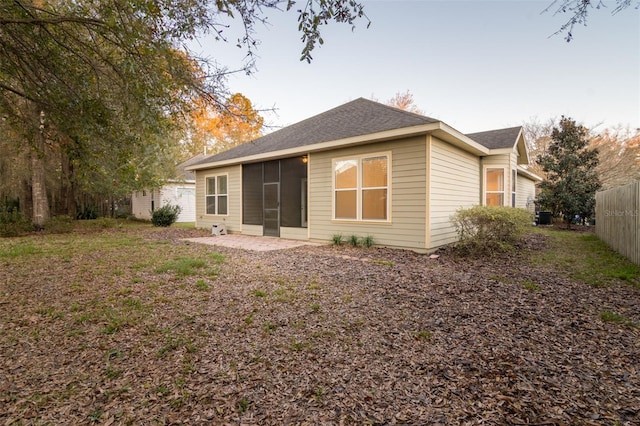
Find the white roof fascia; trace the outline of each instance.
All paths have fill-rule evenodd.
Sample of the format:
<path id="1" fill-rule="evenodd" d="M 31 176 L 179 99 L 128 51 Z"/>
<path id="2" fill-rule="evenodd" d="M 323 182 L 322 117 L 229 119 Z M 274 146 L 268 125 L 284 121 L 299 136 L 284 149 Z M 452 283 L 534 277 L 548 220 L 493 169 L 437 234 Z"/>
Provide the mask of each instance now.
<path id="1" fill-rule="evenodd" d="M 433 132 L 433 135 L 459 148 L 478 156 L 484 156 L 489 154 L 490 150 L 486 147 L 478 143 L 472 139 L 443 122 L 439 122 L 440 126 L 439 130 Z"/>
<path id="2" fill-rule="evenodd" d="M 517 165 L 517 172 L 518 174 L 526 177 L 532 180 L 540 182 L 544 179 L 542 178 L 520 165 Z"/>

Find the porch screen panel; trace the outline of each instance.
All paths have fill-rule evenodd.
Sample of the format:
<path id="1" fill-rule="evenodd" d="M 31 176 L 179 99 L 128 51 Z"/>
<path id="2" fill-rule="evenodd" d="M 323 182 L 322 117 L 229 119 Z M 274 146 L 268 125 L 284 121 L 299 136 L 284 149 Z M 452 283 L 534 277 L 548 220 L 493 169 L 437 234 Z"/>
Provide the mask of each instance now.
<path id="1" fill-rule="evenodd" d="M 262 163 L 256 163 L 254 164 L 247 164 L 242 166 L 243 205 L 243 223 L 250 225 L 263 225 L 263 182 L 262 178 L 263 172 Z"/>
<path id="2" fill-rule="evenodd" d="M 307 169 L 302 157 L 297 157 L 280 160 L 280 173 L 281 177 L 280 186 L 280 215 L 280 225 L 286 227 L 302 227 L 302 186 L 306 185 Z"/>

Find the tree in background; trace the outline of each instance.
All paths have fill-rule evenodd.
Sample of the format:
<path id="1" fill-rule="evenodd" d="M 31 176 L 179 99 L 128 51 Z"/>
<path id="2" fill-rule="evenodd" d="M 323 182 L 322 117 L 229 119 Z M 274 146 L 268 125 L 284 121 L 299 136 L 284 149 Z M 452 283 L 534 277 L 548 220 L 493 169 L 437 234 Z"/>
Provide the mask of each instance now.
<path id="1" fill-rule="evenodd" d="M 231 71 L 195 57 L 185 48 L 185 42 L 203 34 L 215 33 L 218 40 L 227 41 L 222 33 L 235 21 L 244 34 L 235 43 L 247 50 L 251 58 L 255 47 L 254 24 L 265 21 L 265 10 L 276 8 L 283 2 L 268 0 L 231 1 L 193 0 L 188 2 L 157 0 L 14 0 L 0 3 L 0 117 L 16 143 L 15 158 L 28 158 L 32 219 L 39 226 L 48 220 L 48 208 L 53 207 L 54 213 L 74 215 L 86 200 L 111 200 L 137 189 L 152 187 L 164 178 L 178 157 L 177 133 L 181 120 L 194 105 L 201 102 L 213 108 L 223 108 L 227 96 L 226 79 Z M 307 0 L 298 12 L 303 44 L 302 60 L 310 61 L 315 42 L 321 43 L 320 28 L 331 21 L 353 24 L 356 19 L 365 17 L 363 7 L 354 0 Z M 8 169 L 1 169 L 0 181 L 9 180 Z M 244 69 L 237 71 L 250 72 L 254 64 L 248 62 Z M 294 2 L 286 2 L 287 10 L 292 8 Z M 50 170 L 58 175 L 51 178 Z M 2 199 L 9 193 L 0 193 Z"/>
<path id="2" fill-rule="evenodd" d="M 589 148 L 597 148 L 599 162 L 597 168 L 598 173 L 603 189 L 606 189 L 626 184 L 640 179 L 640 131 L 619 127 L 604 130 L 599 133 L 589 132 L 588 139 Z M 554 118 L 543 121 L 535 119 L 523 124 L 524 131 L 530 158 L 535 159 L 549 152 L 549 147 L 552 141 L 552 129 L 557 126 L 558 120 Z M 527 169 L 544 178 L 546 174 L 541 165 L 533 160 Z"/>
<path id="3" fill-rule="evenodd" d="M 193 111 L 187 126 L 186 134 L 182 144 L 182 156 L 183 160 L 202 153 L 212 154 L 226 150 L 242 143 L 257 139 L 261 134 L 264 119 L 258 111 L 254 109 L 251 101 L 239 92 L 230 96 L 224 103 L 224 108 L 216 108 L 203 104 Z"/>
<path id="4" fill-rule="evenodd" d="M 640 132 L 636 131 L 632 131 L 628 128 L 617 128 L 613 129 L 608 129 L 597 135 L 590 138 L 589 147 L 593 149 L 597 149 L 599 154 L 599 163 L 597 168 L 602 184 L 602 189 L 607 189 L 627 184 L 640 179 Z"/>
<path id="5" fill-rule="evenodd" d="M 539 185 L 540 191 L 536 201 L 542 209 L 549 210 L 556 216 L 562 214 L 569 228 L 574 217 L 578 215 L 582 218 L 588 218 L 593 214 L 595 203 L 595 193 L 601 186 L 597 171 L 598 159 L 598 149 L 589 149 L 588 134 L 588 129 L 563 116 L 560 120 L 559 127 L 554 127 L 551 134 L 551 141 L 547 153 L 541 155 L 536 159 L 546 174 L 545 180 Z"/>
<path id="6" fill-rule="evenodd" d="M 531 163 L 527 166 L 528 170 L 541 177 L 546 177 L 541 165 L 534 160 L 549 152 L 547 151 L 552 141 L 551 134 L 558 121 L 556 118 L 552 118 L 545 121 L 542 121 L 536 118 L 534 118 L 523 124 L 523 131 L 529 154 L 530 162 Z"/>
<path id="7" fill-rule="evenodd" d="M 398 92 L 391 98 L 385 103 L 390 106 L 400 109 L 422 115 L 426 114 L 415 104 L 415 101 L 412 93 L 408 90 L 403 93 Z"/>

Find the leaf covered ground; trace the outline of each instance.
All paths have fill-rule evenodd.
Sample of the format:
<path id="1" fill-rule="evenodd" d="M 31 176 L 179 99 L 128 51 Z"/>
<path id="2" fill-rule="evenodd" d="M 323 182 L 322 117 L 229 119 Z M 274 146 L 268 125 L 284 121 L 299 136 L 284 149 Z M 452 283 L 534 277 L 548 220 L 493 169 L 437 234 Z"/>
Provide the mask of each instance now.
<path id="1" fill-rule="evenodd" d="M 635 277 L 594 287 L 544 258 L 553 252 L 552 235 L 529 235 L 520 254 L 493 258 L 462 259 L 443 251 L 437 259 L 403 250 L 315 246 L 268 252 L 254 252 L 188 243 L 180 239 L 201 235 L 203 231 L 139 226 L 64 235 L 40 235 L 0 240 L 0 425 L 37 424 L 298 424 L 571 425 L 640 425 L 640 288 Z"/>

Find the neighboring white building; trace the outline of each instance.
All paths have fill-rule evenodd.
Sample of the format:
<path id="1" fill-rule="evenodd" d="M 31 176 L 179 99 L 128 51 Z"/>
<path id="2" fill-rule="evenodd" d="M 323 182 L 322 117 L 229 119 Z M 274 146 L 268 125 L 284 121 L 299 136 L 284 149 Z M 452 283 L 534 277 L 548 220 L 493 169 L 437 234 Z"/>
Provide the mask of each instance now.
<path id="1" fill-rule="evenodd" d="M 176 166 L 179 174 L 177 178 L 168 180 L 162 188 L 137 191 L 132 194 L 131 204 L 132 214 L 137 218 L 150 220 L 155 209 L 168 204 L 180 206 L 182 210 L 176 222 L 195 222 L 195 173 L 192 171 L 184 171 L 185 167 L 190 165 L 204 158 L 204 154 L 200 154 Z"/>

